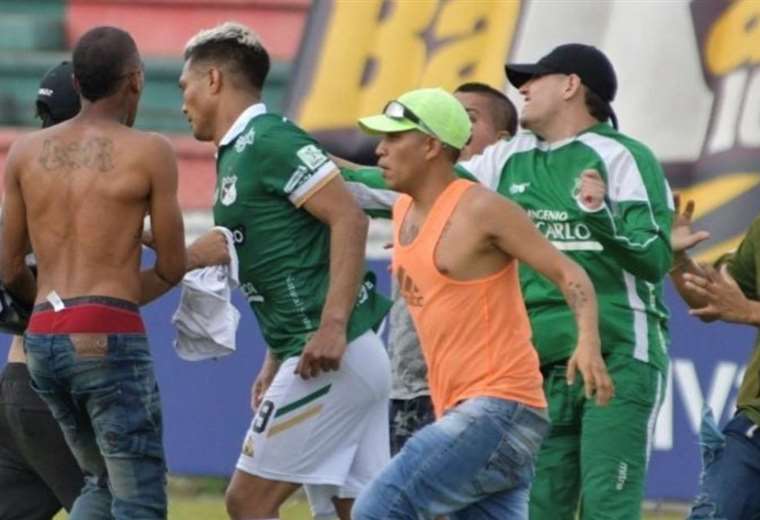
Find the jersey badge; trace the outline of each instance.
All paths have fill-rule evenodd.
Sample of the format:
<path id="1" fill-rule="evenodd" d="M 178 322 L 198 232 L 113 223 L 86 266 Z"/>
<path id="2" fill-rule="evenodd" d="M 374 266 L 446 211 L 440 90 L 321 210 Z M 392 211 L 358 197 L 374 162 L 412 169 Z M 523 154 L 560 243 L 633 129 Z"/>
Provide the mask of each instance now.
<path id="1" fill-rule="evenodd" d="M 303 164 L 313 171 L 316 171 L 321 166 L 329 160 L 322 150 L 315 145 L 311 144 L 301 147 L 296 153 L 296 154 Z"/>
<path id="2" fill-rule="evenodd" d="M 237 176 L 233 175 L 223 177 L 221 181 L 220 198 L 220 202 L 225 206 L 229 206 L 233 204 L 236 200 L 237 196 L 237 192 L 236 187 Z"/>

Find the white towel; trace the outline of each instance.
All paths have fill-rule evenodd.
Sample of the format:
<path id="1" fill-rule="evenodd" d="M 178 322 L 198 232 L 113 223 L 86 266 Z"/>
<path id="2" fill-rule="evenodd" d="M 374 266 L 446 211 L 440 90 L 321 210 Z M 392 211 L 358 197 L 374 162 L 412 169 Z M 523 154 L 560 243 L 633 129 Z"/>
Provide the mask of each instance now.
<path id="1" fill-rule="evenodd" d="M 182 291 L 179 306 L 171 319 L 177 330 L 177 338 L 174 342 L 174 347 L 179 357 L 189 361 L 196 361 L 224 356 L 236 351 L 236 333 L 241 314 L 231 302 L 231 291 L 239 286 L 237 255 L 232 234 L 226 227 L 214 227 L 225 235 L 227 242 L 230 259 L 229 265 L 212 266 L 194 270 L 186 274 L 181 283 Z"/>

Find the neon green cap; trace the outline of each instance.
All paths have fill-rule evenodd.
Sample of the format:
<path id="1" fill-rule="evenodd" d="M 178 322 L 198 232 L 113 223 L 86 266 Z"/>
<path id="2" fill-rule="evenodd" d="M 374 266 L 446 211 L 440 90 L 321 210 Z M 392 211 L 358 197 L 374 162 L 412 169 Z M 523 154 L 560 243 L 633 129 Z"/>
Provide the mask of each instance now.
<path id="1" fill-rule="evenodd" d="M 469 141 L 471 134 L 471 123 L 469 117 L 461 103 L 450 93 L 440 88 L 426 88 L 410 91 L 387 104 L 382 114 L 359 119 L 359 125 L 365 132 L 373 134 L 382 134 L 418 130 L 434 137 L 460 151 Z"/>

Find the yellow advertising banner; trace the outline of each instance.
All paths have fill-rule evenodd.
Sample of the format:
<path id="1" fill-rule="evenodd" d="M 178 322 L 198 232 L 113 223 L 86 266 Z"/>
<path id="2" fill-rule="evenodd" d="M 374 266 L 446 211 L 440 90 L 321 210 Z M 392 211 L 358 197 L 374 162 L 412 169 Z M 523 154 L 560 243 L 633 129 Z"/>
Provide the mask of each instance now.
<path id="1" fill-rule="evenodd" d="M 452 90 L 462 83 L 478 81 L 502 90 L 505 83 L 504 67 L 518 23 L 522 3 L 517 0 L 355 0 L 325 0 L 314 4 L 302 43 L 286 106 L 288 115 L 319 138 L 330 149 L 351 156 L 367 154 L 372 142 L 357 132 L 356 121 L 359 117 L 380 111 L 387 102 L 405 91 L 420 87 L 441 87 Z"/>

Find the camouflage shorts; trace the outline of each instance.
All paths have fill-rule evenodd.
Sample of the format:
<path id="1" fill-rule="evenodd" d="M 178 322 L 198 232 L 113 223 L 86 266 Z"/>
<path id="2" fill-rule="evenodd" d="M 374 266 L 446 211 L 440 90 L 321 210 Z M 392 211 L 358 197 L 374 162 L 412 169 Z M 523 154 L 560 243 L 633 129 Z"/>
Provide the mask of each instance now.
<path id="1" fill-rule="evenodd" d="M 416 432 L 425 426 L 434 422 L 435 418 L 433 410 L 432 402 L 429 396 L 421 396 L 414 398 L 405 400 L 399 399 L 391 399 L 389 416 L 390 422 L 390 447 L 392 456 L 399 452 L 408 439 Z"/>

